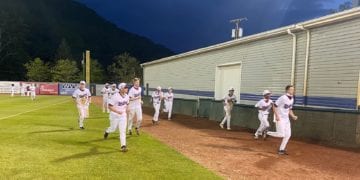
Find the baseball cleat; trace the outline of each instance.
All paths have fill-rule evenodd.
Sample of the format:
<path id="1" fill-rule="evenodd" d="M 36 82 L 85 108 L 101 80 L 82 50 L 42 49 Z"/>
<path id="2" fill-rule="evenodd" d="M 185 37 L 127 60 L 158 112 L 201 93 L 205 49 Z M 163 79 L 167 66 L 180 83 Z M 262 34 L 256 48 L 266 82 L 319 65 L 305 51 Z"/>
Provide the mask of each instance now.
<path id="1" fill-rule="evenodd" d="M 109 132 L 108 134 L 105 130 L 104 135 L 104 139 L 108 139 L 107 138 L 109 134 Z"/>
<path id="2" fill-rule="evenodd" d="M 223 124 L 219 124 L 219 125 L 223 130 L 224 128 Z"/>
<path id="3" fill-rule="evenodd" d="M 135 128 L 136 134 L 139 135 L 140 135 L 139 130 L 138 128 Z"/>
<path id="4" fill-rule="evenodd" d="M 290 155 L 284 150 L 279 150 L 278 153 L 280 155 Z"/>
<path id="5" fill-rule="evenodd" d="M 258 135 L 254 135 L 254 139 L 257 140 L 259 139 Z"/>
<path id="6" fill-rule="evenodd" d="M 231 128 L 227 128 L 228 131 L 231 131 Z"/>
<path id="7" fill-rule="evenodd" d="M 86 129 L 84 127 L 80 127 L 81 131 L 82 130 Z"/>
<path id="8" fill-rule="evenodd" d="M 132 135 L 132 130 L 129 130 L 128 133 L 130 135 Z"/>
<path id="9" fill-rule="evenodd" d="M 265 130 L 262 135 L 263 140 L 266 140 L 267 138 L 267 134 L 268 130 Z"/>
<path id="10" fill-rule="evenodd" d="M 128 150 L 126 146 L 121 146 L 121 152 L 127 152 Z"/>
<path id="11" fill-rule="evenodd" d="M 152 119 L 152 124 L 155 125 L 155 121 L 153 120 Z"/>

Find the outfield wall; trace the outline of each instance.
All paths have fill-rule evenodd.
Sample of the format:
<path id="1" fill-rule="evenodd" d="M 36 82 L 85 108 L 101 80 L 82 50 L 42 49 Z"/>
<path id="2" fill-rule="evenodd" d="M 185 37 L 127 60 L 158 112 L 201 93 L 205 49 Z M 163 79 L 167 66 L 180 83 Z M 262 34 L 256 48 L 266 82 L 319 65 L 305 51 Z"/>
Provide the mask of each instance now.
<path id="1" fill-rule="evenodd" d="M 295 114 L 299 117 L 299 121 L 292 121 L 292 136 L 297 138 L 314 141 L 330 145 L 341 147 L 345 147 L 360 148 L 360 112 L 351 110 L 335 110 L 312 108 L 296 107 L 294 110 Z M 176 98 L 174 101 L 173 112 L 176 114 L 181 114 L 208 119 L 212 121 L 220 122 L 224 116 L 223 107 L 222 102 L 209 99 L 189 100 Z M 234 106 L 231 124 L 237 126 L 254 130 L 255 131 L 259 125 L 259 121 L 257 117 L 257 110 L 251 105 L 240 105 L 238 104 Z M 149 101 L 151 97 L 147 96 L 144 99 L 144 107 L 152 107 L 152 105 Z M 274 123 L 272 122 L 273 117 L 268 118 L 272 125 L 272 129 L 276 129 Z"/>

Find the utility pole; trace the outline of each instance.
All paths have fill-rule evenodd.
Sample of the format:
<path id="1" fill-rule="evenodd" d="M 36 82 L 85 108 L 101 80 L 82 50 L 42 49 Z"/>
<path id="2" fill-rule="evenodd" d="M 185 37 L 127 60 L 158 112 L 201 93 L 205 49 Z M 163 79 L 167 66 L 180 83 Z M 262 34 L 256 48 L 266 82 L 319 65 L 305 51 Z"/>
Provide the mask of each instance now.
<path id="1" fill-rule="evenodd" d="M 240 26 L 240 22 L 249 20 L 245 17 L 243 18 L 241 18 L 230 20 L 230 23 L 234 23 L 235 25 L 235 29 L 232 29 L 232 38 L 234 39 L 238 39 L 242 37 L 243 35 L 243 30 Z"/>

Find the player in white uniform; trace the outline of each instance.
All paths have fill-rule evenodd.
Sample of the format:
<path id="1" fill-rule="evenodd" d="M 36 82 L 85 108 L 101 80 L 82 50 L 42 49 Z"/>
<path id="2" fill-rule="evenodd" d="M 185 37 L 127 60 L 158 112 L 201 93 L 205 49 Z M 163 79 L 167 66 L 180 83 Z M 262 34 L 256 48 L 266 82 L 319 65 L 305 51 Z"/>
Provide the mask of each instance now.
<path id="1" fill-rule="evenodd" d="M 231 130 L 230 126 L 231 114 L 231 113 L 233 106 L 236 102 L 236 96 L 234 94 L 234 88 L 230 88 L 229 90 L 229 94 L 225 96 L 223 100 L 224 100 L 224 106 L 225 116 L 223 120 L 222 121 L 219 126 L 222 128 L 224 128 L 224 125 L 226 121 L 227 123 L 227 130 Z"/>
<path id="2" fill-rule="evenodd" d="M 109 97 L 110 91 L 109 85 L 107 82 L 104 87 L 101 91 L 102 97 L 103 95 L 103 103 L 102 107 L 103 109 L 103 113 L 105 113 L 105 110 L 108 114 L 110 112 L 108 106 Z"/>
<path id="3" fill-rule="evenodd" d="M 153 106 L 155 110 L 155 111 L 152 122 L 153 122 L 154 126 L 156 124 L 158 124 L 159 118 L 160 109 L 162 98 L 163 100 L 163 94 L 161 90 L 161 89 L 160 85 L 152 94 L 152 100 Z"/>
<path id="4" fill-rule="evenodd" d="M 172 110 L 173 103 L 174 97 L 173 90 L 170 86 L 168 89 L 168 93 L 167 91 L 164 95 L 165 109 L 164 107 L 163 111 L 168 113 L 168 120 L 171 120 Z"/>
<path id="5" fill-rule="evenodd" d="M 264 140 L 266 137 L 266 131 L 270 126 L 268 121 L 268 117 L 270 112 L 271 111 L 273 106 L 273 102 L 270 98 L 271 96 L 271 92 L 268 90 L 264 90 L 263 94 L 264 98 L 257 102 L 255 106 L 258 110 L 258 118 L 260 122 L 260 126 L 259 127 L 255 133 L 254 138 L 257 139 L 258 139 L 259 136 L 263 136 Z"/>
<path id="6" fill-rule="evenodd" d="M 276 132 L 267 132 L 267 136 L 268 135 L 275 137 L 282 138 L 282 141 L 279 149 L 278 154 L 283 155 L 288 155 L 286 151 L 286 146 L 291 136 L 291 131 L 290 116 L 293 120 L 297 120 L 298 117 L 293 113 L 292 109 L 294 101 L 293 94 L 294 96 L 294 88 L 292 85 L 288 85 L 287 87 L 286 85 L 286 94 L 282 96 L 278 99 L 277 100 L 274 105 L 274 112 L 276 119 Z"/>
<path id="7" fill-rule="evenodd" d="M 85 86 L 85 81 L 81 81 L 78 89 L 75 90 L 72 96 L 76 103 L 79 114 L 79 121 L 78 119 L 80 129 L 84 129 L 84 121 L 86 117 L 86 111 L 91 101 L 91 94 L 89 90 Z"/>
<path id="8" fill-rule="evenodd" d="M 108 136 L 110 132 L 111 133 L 115 132 L 117 128 L 119 128 L 120 138 L 121 149 L 122 153 L 127 151 L 126 142 L 126 136 L 127 116 L 127 107 L 129 103 L 129 96 L 125 93 L 127 93 L 127 87 L 125 83 L 120 83 L 119 85 L 120 93 L 117 93 L 112 96 L 109 102 L 110 116 L 109 115 L 110 121 L 110 127 L 107 128 L 104 134 L 104 138 L 105 140 Z"/>
<path id="9" fill-rule="evenodd" d="M 14 84 L 11 84 L 11 97 L 13 97 L 15 93 L 15 89 Z"/>
<path id="10" fill-rule="evenodd" d="M 116 88 L 116 84 L 112 84 L 109 92 L 109 99 L 111 99 L 113 95 L 118 94 L 119 93 L 119 89 Z"/>
<path id="11" fill-rule="evenodd" d="M 129 135 L 132 135 L 132 130 L 134 119 L 135 114 L 136 116 L 136 120 L 137 118 L 135 130 L 138 136 L 139 134 L 139 133 L 142 121 L 142 96 L 141 98 L 142 89 L 140 86 L 140 79 L 138 78 L 134 78 L 133 83 L 133 87 L 130 89 L 128 94 L 130 99 L 129 108 L 128 127 Z"/>
<path id="12" fill-rule="evenodd" d="M 35 100 L 36 96 L 36 86 L 37 85 L 33 84 L 30 86 L 31 100 Z"/>

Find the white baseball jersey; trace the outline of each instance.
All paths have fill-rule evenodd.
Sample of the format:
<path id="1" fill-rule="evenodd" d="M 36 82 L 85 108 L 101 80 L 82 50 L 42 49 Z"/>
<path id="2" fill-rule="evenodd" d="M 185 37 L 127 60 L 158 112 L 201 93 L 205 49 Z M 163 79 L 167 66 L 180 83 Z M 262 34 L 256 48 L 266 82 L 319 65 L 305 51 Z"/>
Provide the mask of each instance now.
<path id="1" fill-rule="evenodd" d="M 13 85 L 11 88 L 11 92 L 15 92 L 15 87 Z"/>
<path id="2" fill-rule="evenodd" d="M 232 106 L 235 102 L 236 104 L 236 96 L 233 94 L 231 97 L 229 94 L 227 95 L 223 98 L 224 102 L 224 106 Z M 231 102 L 233 103 L 228 103 Z"/>
<path id="3" fill-rule="evenodd" d="M 135 98 L 140 97 L 139 99 L 131 100 L 130 99 L 129 108 L 132 109 L 141 108 L 141 94 L 142 90 L 141 87 L 135 88 L 136 87 L 132 87 L 129 91 L 128 96 L 129 94 L 129 98 Z"/>
<path id="4" fill-rule="evenodd" d="M 30 89 L 31 93 L 35 93 L 36 89 L 36 87 L 34 86 L 30 86 Z"/>
<path id="5" fill-rule="evenodd" d="M 109 93 L 109 99 L 111 99 L 114 95 L 119 93 L 119 91 L 116 87 L 115 89 L 110 88 Z"/>
<path id="6" fill-rule="evenodd" d="M 109 98 L 110 90 L 110 88 L 108 88 L 104 87 L 101 91 L 101 92 L 103 96 L 103 98 Z"/>
<path id="7" fill-rule="evenodd" d="M 266 100 L 267 99 L 263 99 L 259 101 L 258 101 L 255 106 L 256 107 L 260 109 L 258 109 L 259 113 L 266 115 L 268 115 L 270 113 L 272 106 L 273 102 L 270 98 L 267 103 Z M 265 108 L 264 109 L 264 110 L 261 109 Z"/>
<path id="8" fill-rule="evenodd" d="M 164 95 L 165 100 L 169 102 L 173 102 L 174 96 L 174 94 L 172 93 L 166 92 Z"/>
<path id="9" fill-rule="evenodd" d="M 85 88 L 82 90 L 80 90 L 79 88 L 75 90 L 72 96 L 72 97 L 76 99 L 77 104 L 81 105 L 85 105 L 89 103 L 89 98 L 91 97 L 91 93 L 90 93 L 89 89 Z"/>
<path id="10" fill-rule="evenodd" d="M 277 106 L 277 111 L 281 119 L 285 119 L 289 120 L 289 112 L 292 108 L 293 107 L 294 99 L 292 96 L 286 95 L 282 95 L 284 96 L 279 97 L 275 103 L 276 108 Z"/>
<path id="11" fill-rule="evenodd" d="M 120 117 L 118 118 L 122 117 L 126 118 L 127 116 L 127 107 L 129 103 L 129 97 L 126 93 L 123 97 L 121 94 L 118 93 L 113 95 L 109 102 L 109 105 L 111 105 L 118 111 L 123 113 L 121 114 L 116 113 L 112 111 L 111 110 L 110 116 L 115 117 L 113 118 Z"/>
<path id="12" fill-rule="evenodd" d="M 161 92 L 157 93 L 159 92 L 155 91 L 152 93 L 152 100 L 154 104 L 160 104 L 161 103 L 161 99 L 163 95 L 163 93 Z"/>

